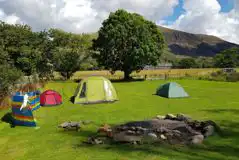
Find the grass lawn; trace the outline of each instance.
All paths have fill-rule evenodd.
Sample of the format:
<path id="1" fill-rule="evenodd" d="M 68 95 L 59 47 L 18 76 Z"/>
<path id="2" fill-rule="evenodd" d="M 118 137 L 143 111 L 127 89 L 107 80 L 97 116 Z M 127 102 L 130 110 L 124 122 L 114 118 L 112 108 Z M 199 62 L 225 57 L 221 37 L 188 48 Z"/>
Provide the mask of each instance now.
<path id="1" fill-rule="evenodd" d="M 35 113 L 40 129 L 22 127 L 10 128 L 8 124 L 4 123 L 0 123 L 0 156 L 2 160 L 190 160 L 204 160 L 208 159 L 213 160 L 238 160 L 239 156 L 239 83 L 210 82 L 206 81 L 179 80 L 179 82 L 191 96 L 191 98 L 185 99 L 177 99 L 171 100 L 152 95 L 154 94 L 157 87 L 166 81 L 153 81 L 122 83 L 113 83 L 118 93 L 120 101 L 113 104 L 87 105 L 89 106 L 73 105 L 69 100 L 74 93 L 77 83 L 55 83 L 49 83 L 45 89 L 54 89 L 60 92 L 64 99 L 64 104 L 58 107 L 48 107 L 39 109 Z M 95 133 L 98 126 L 104 123 L 111 124 L 115 124 L 133 120 L 141 120 L 151 118 L 159 114 L 164 114 L 168 113 L 184 113 L 190 115 L 195 119 L 202 120 L 214 120 L 223 128 L 224 137 L 214 136 L 205 140 L 203 145 L 190 147 L 169 146 L 165 145 L 161 146 L 153 146 L 147 145 L 143 146 L 121 145 L 110 145 L 91 146 L 81 145 L 81 141 L 86 139 L 89 136 Z M 78 132 L 71 131 L 65 132 L 57 128 L 57 124 L 70 120 L 91 120 L 96 123 L 82 127 L 82 131 Z M 7 111 L 0 111 L 1 118 Z"/>

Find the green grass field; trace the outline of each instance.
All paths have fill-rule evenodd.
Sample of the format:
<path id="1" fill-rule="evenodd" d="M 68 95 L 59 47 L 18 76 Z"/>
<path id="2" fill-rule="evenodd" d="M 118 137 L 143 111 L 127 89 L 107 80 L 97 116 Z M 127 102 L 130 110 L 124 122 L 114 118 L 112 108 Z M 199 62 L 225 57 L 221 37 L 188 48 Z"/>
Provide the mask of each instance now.
<path id="1" fill-rule="evenodd" d="M 239 89 L 239 83 L 212 82 L 206 81 L 179 80 L 179 82 L 191 96 L 191 98 L 185 99 L 166 99 L 153 95 L 157 87 L 166 81 L 151 81 L 122 83 L 113 83 L 118 93 L 120 101 L 113 104 L 87 105 L 89 106 L 73 105 L 69 100 L 78 84 L 69 82 L 61 83 L 49 83 L 44 89 L 54 89 L 60 92 L 64 99 L 64 104 L 59 107 L 48 107 L 37 110 L 35 114 L 38 121 L 39 129 L 22 127 L 10 128 L 8 124 L 4 123 L 0 123 L 0 156 L 2 160 L 193 160 L 238 160 L 239 154 L 239 101 L 238 97 Z M 197 146 L 185 147 L 162 145 L 151 146 L 151 145 L 138 146 L 126 145 L 107 145 L 91 146 L 81 145 L 82 140 L 95 133 L 98 127 L 103 123 L 112 124 L 116 124 L 134 120 L 139 120 L 148 119 L 160 114 L 165 114 L 168 113 L 184 113 L 190 115 L 195 119 L 202 120 L 214 120 L 223 128 L 224 137 L 214 136 L 205 140 L 203 145 Z M 91 120 L 96 123 L 82 127 L 82 131 L 78 132 L 71 131 L 65 132 L 57 128 L 57 124 L 70 120 Z M 0 111 L 1 118 L 8 111 Z"/>

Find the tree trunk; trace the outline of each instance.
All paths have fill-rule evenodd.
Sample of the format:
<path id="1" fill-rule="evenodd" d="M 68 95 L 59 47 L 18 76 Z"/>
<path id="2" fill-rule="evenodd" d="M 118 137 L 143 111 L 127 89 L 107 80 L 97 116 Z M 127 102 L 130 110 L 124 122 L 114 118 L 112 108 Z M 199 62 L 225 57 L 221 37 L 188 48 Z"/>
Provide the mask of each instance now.
<path id="1" fill-rule="evenodd" d="M 66 72 L 66 77 L 68 81 L 70 78 L 71 77 L 69 72 Z"/>
<path id="2" fill-rule="evenodd" d="M 130 80 L 132 78 L 130 77 L 131 71 L 127 70 L 124 70 L 124 80 Z"/>

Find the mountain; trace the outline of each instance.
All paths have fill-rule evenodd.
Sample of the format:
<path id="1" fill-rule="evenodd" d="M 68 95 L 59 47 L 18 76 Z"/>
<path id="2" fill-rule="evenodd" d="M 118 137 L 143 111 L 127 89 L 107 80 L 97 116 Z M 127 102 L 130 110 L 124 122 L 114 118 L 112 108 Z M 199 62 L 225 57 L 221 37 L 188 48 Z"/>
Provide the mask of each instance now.
<path id="1" fill-rule="evenodd" d="M 170 48 L 171 52 L 177 55 L 194 56 L 192 57 L 202 56 L 209 57 L 213 56 L 221 51 L 234 47 L 238 47 L 239 49 L 239 45 L 225 41 L 217 37 L 213 36 L 206 35 L 200 34 L 194 34 L 176 30 L 171 29 L 160 26 L 159 27 L 164 36 L 169 48 Z"/>

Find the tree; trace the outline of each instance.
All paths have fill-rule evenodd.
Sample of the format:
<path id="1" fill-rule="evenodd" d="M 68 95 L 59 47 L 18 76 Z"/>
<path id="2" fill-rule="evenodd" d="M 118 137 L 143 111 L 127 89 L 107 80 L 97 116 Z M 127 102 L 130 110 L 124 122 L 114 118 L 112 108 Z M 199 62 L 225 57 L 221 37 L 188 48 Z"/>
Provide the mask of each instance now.
<path id="1" fill-rule="evenodd" d="M 14 67 L 7 64 L 0 64 L 0 99 L 9 94 L 10 90 L 10 87 L 14 85 L 15 81 L 16 81 L 22 76 L 22 72 Z"/>
<path id="2" fill-rule="evenodd" d="M 65 48 L 67 47 L 63 48 L 57 47 L 59 48 L 56 48 L 53 54 L 54 65 L 56 70 L 57 71 L 61 73 L 61 75 L 67 79 L 69 79 L 75 72 L 79 70 L 82 62 L 86 59 L 87 59 L 87 55 L 86 57 L 79 49 Z"/>
<path id="3" fill-rule="evenodd" d="M 104 66 L 107 70 L 108 69 L 112 72 L 119 70 L 124 71 L 124 79 L 130 79 L 130 74 L 135 70 L 137 71 L 142 70 L 145 65 L 157 65 L 159 59 L 161 54 L 164 47 L 164 40 L 162 35 L 160 31 L 156 25 L 152 22 L 146 20 L 141 16 L 135 13 L 129 13 L 124 10 L 119 10 L 111 14 L 104 22 L 98 33 L 98 38 L 93 41 L 93 49 L 98 52 L 95 56 L 100 66 Z"/>
<path id="4" fill-rule="evenodd" d="M 228 49 L 221 52 L 214 57 L 214 63 L 215 67 L 222 68 L 233 68 L 239 66 L 239 48 L 230 48 L 232 49 Z"/>
<path id="5" fill-rule="evenodd" d="M 13 25 L 7 24 L 3 22 L 0 22 L 0 44 L 3 52 L 7 53 L 8 57 L 9 60 L 13 63 L 16 68 L 22 71 L 26 75 L 31 75 L 37 71 L 37 64 L 40 60 L 42 57 L 42 52 L 34 42 L 36 41 L 36 36 L 28 25 L 18 25 L 20 24 Z"/>
<path id="6" fill-rule="evenodd" d="M 192 68 L 197 68 L 198 65 L 197 64 L 194 58 L 185 58 L 181 59 L 178 63 L 178 67 L 183 69 Z"/>
<path id="7" fill-rule="evenodd" d="M 73 75 L 73 73 L 83 68 L 84 69 L 88 67 L 93 67 L 91 66 L 95 64 L 91 58 L 91 54 L 90 49 L 92 46 L 92 40 L 95 35 L 91 34 L 76 34 L 68 33 L 58 29 L 50 29 L 49 32 L 49 36 L 51 40 L 52 38 L 53 57 L 54 65 L 56 70 L 60 72 L 62 76 L 68 79 Z"/>
<path id="8" fill-rule="evenodd" d="M 199 57 L 196 59 L 196 63 L 197 63 L 199 68 L 212 68 L 213 66 L 213 58 L 211 57 Z"/>
<path id="9" fill-rule="evenodd" d="M 49 36 L 49 33 L 45 31 L 40 31 L 42 32 L 38 32 L 34 33 L 35 37 L 33 44 L 39 51 L 39 53 L 41 56 L 40 60 L 39 58 L 36 64 L 36 71 L 40 78 L 42 79 L 47 78 L 45 79 L 49 79 L 53 77 L 53 68 L 54 70 L 52 59 L 53 61 L 53 54 L 52 56 L 53 48 L 54 50 L 53 44 Z"/>

